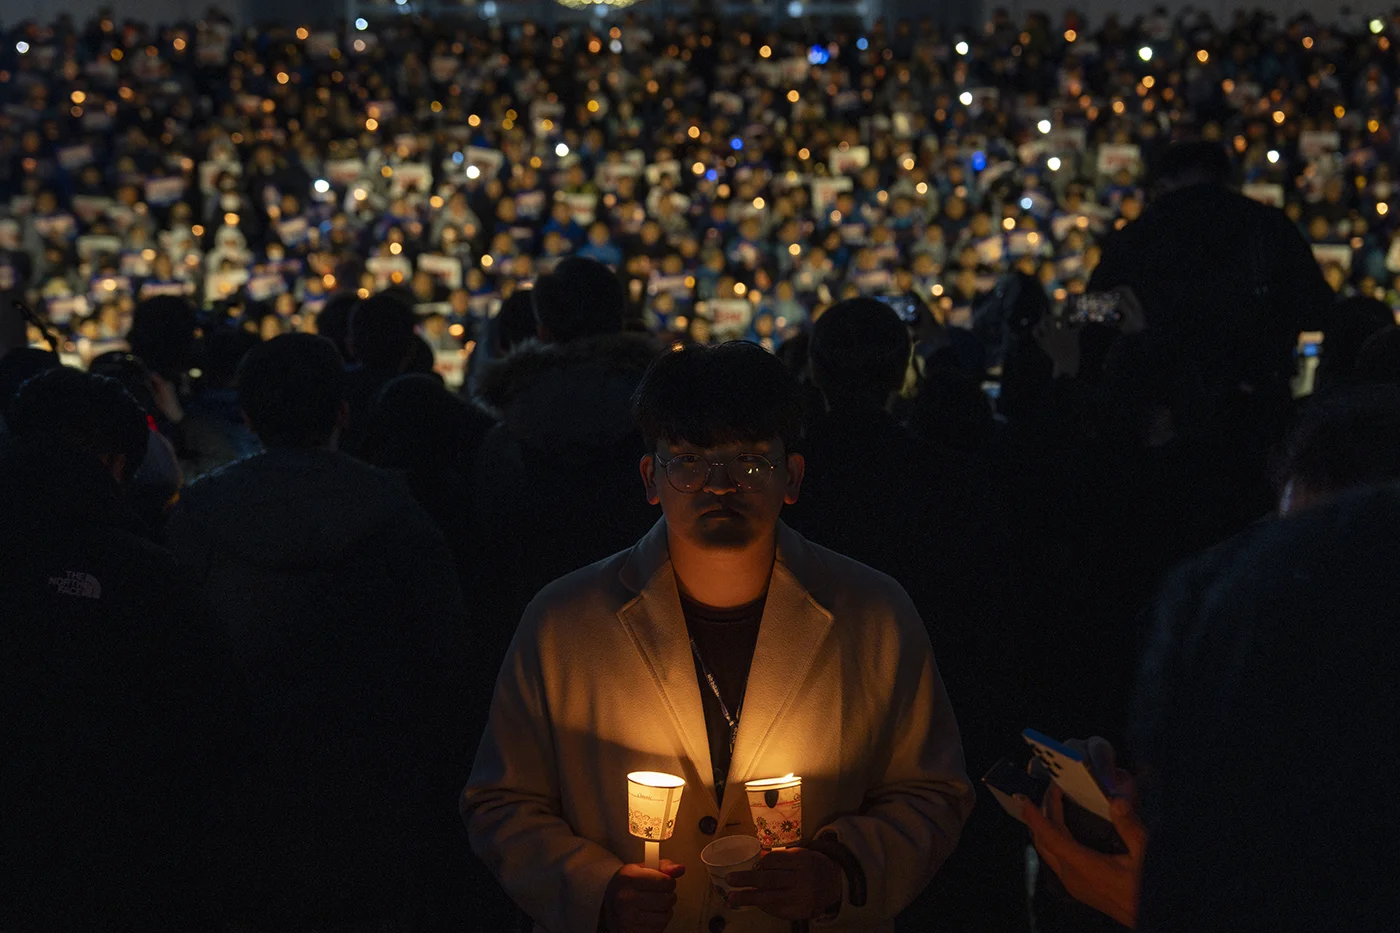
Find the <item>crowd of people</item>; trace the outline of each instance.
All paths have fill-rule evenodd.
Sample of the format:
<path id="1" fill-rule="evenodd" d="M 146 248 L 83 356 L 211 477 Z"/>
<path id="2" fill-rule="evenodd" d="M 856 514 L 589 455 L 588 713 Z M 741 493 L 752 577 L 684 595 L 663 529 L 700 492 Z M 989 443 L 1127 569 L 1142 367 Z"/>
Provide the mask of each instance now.
<path id="1" fill-rule="evenodd" d="M 854 930 L 1383 930 L 1395 921 L 1394 805 L 1340 794 L 1395 766 L 1392 594 L 1400 455 L 1400 238 L 1392 218 L 1400 20 L 1340 13 L 1332 20 L 1157 15 L 1131 24 L 998 14 L 966 35 L 910 22 L 806 36 L 750 22 L 613 20 L 563 30 L 394 18 L 343 33 L 312 27 L 239 31 L 223 16 L 155 29 L 113 18 L 10 28 L 0 52 L 0 598 L 5 625 L 0 929 L 281 931 L 610 930 L 778 931 L 808 920 Z M 711 889 L 699 852 L 719 836 L 750 833 L 741 780 L 803 773 L 805 843 L 737 874 L 728 902 Z M 1003 756 L 1024 763 L 1026 726 L 1078 742 L 1114 802 L 1098 822 L 1055 789 L 1001 811 L 976 783 Z M 675 771 L 688 783 L 661 865 L 637 864 L 623 795 L 628 770 Z"/>
<path id="2" fill-rule="evenodd" d="M 244 31 L 213 11 L 200 22 L 146 26 L 106 14 L 90 23 L 10 26 L 0 48 L 0 285 L 23 288 L 84 360 L 121 341 L 140 298 L 174 293 L 262 335 L 313 329 L 330 295 L 408 288 L 446 373 L 455 379 L 505 300 L 568 254 L 597 258 L 623 273 L 630 319 L 701 342 L 746 337 L 773 347 L 808 325 L 814 310 L 851 295 L 918 294 L 941 319 L 963 324 L 1007 270 L 1033 274 L 1058 301 L 1083 292 L 1098 262 L 1102 235 L 1137 218 L 1146 202 L 1144 171 L 1172 135 L 1188 131 L 1224 143 L 1247 194 L 1279 207 L 1312 241 L 1334 291 L 1396 301 L 1400 261 L 1394 216 L 1396 19 L 1277 20 L 1245 13 L 1218 24 L 1202 13 L 1097 24 L 995 14 L 984 30 L 958 34 L 909 23 L 811 36 L 750 23 L 608 21 L 549 32 L 530 23 L 498 27 L 393 16 L 347 34 L 314 26 Z"/>

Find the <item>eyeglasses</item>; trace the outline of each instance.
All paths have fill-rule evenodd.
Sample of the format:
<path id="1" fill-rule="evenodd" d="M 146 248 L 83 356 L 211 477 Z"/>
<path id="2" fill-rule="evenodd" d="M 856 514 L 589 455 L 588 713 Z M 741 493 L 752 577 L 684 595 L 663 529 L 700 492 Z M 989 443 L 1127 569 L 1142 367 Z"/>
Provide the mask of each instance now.
<path id="1" fill-rule="evenodd" d="M 654 461 L 665 470 L 670 485 L 679 492 L 692 495 L 703 489 L 708 483 L 714 467 L 724 467 L 728 476 L 740 492 L 752 493 L 761 491 L 767 487 L 776 465 L 764 457 L 756 454 L 741 454 L 727 461 L 709 461 L 705 458 L 694 454 L 681 454 L 666 460 L 657 454 Z"/>

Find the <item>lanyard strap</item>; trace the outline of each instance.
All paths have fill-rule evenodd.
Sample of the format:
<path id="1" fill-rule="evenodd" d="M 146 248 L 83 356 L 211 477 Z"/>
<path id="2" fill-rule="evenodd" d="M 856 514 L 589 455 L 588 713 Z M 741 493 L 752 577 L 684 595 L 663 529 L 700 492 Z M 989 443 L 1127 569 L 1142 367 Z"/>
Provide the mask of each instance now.
<path id="1" fill-rule="evenodd" d="M 729 752 L 732 759 L 742 705 L 742 701 L 732 716 L 726 705 L 716 682 L 704 660 L 692 635 L 689 640 L 693 654 L 700 667 L 701 671 L 718 703 L 721 712 L 729 728 Z"/>

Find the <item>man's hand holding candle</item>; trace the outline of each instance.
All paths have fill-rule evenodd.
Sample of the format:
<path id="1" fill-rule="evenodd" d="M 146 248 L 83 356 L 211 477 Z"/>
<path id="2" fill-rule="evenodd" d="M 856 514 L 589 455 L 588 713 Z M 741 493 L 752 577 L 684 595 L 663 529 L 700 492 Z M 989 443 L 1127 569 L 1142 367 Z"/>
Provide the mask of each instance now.
<path id="1" fill-rule="evenodd" d="M 650 869 L 640 864 L 625 864 L 614 876 L 605 892 L 602 925 L 610 933 L 661 933 L 671 921 L 677 901 L 676 880 L 685 874 L 685 866 L 663 859 L 659 871 Z"/>
<path id="2" fill-rule="evenodd" d="M 728 903 L 731 908 L 754 906 L 775 917 L 785 920 L 807 920 L 817 918 L 839 907 L 843 894 L 842 871 L 835 861 L 823 854 L 809 849 L 795 848 L 772 851 L 765 854 L 756 870 L 732 873 L 727 880 L 731 886 L 743 889 L 731 891 Z"/>

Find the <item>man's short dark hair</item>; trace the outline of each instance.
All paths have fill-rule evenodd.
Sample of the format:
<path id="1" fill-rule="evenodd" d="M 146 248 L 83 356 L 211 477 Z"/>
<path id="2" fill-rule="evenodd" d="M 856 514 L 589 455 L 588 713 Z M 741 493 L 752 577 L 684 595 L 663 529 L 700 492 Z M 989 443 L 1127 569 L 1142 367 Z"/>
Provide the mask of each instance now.
<path id="1" fill-rule="evenodd" d="M 764 442 L 779 437 L 789 452 L 799 446 L 803 421 L 803 395 L 797 379 L 776 357 L 754 344 L 736 341 L 713 346 L 691 346 L 668 353 L 653 361 L 634 394 L 633 412 L 636 423 L 651 449 L 662 439 L 672 444 L 687 442 L 706 449 L 733 443 Z"/>
<path id="2" fill-rule="evenodd" d="M 517 346 L 535 337 L 537 333 L 532 289 L 522 289 L 515 292 L 508 298 L 504 300 L 499 311 L 493 320 L 494 327 L 487 331 L 494 335 L 495 341 L 492 347 L 492 355 L 497 357 L 507 355 Z"/>
<path id="3" fill-rule="evenodd" d="M 1365 385 L 1342 387 L 1313 397 L 1302 410 L 1286 444 L 1281 480 L 1290 481 L 1312 492 L 1330 494 L 1356 487 L 1382 484 L 1400 480 L 1400 385 Z"/>
<path id="4" fill-rule="evenodd" d="M 839 302 L 819 317 L 814 326 L 810 354 L 812 378 L 831 406 L 848 401 L 858 401 L 883 406 L 891 394 L 902 386 L 908 368 L 911 344 L 908 327 L 891 307 L 875 299 L 862 297 Z"/>
<path id="5" fill-rule="evenodd" d="M 285 334 L 259 346 L 247 353 L 238 371 L 238 393 L 240 405 L 253 430 L 267 447 L 311 447 L 323 445 L 335 431 L 345 393 L 345 372 L 339 354 L 326 338 L 307 334 Z"/>
<path id="6" fill-rule="evenodd" d="M 1164 150 L 1153 165 L 1151 174 L 1153 185 L 1168 184 L 1192 179 L 1219 184 L 1227 183 L 1231 178 L 1232 170 L 1229 158 L 1221 143 L 1201 140 L 1173 143 Z"/>
<path id="7" fill-rule="evenodd" d="M 8 429 L 16 437 L 52 438 L 69 451 L 95 459 L 122 456 L 126 459 L 121 482 L 129 480 L 140 467 L 147 450 L 149 425 L 146 416 L 135 399 L 117 380 L 64 367 L 43 372 L 24 383 L 14 397 L 7 416 Z"/>
<path id="8" fill-rule="evenodd" d="M 316 318 L 316 328 L 319 335 L 331 340 L 346 361 L 351 358 L 348 346 L 351 313 L 360 300 L 354 292 L 337 292 L 328 298 Z"/>
<path id="9" fill-rule="evenodd" d="M 392 295 L 378 294 L 358 302 L 351 312 L 349 326 L 349 344 L 356 361 L 371 369 L 399 370 L 412 350 L 416 323 L 411 304 L 407 304 Z"/>
<path id="10" fill-rule="evenodd" d="M 203 379 L 206 385 L 217 388 L 226 388 L 234 383 L 239 366 L 246 355 L 262 342 L 257 335 L 238 327 L 226 326 L 212 331 L 206 336 L 203 371 Z"/>
<path id="11" fill-rule="evenodd" d="M 625 296 L 621 281 L 607 266 L 594 260 L 578 257 L 568 257 L 560 262 L 553 272 L 540 278 L 533 289 L 535 316 L 553 342 L 562 343 L 586 337 L 620 333 L 623 327 Z"/>
<path id="12" fill-rule="evenodd" d="M 196 310 L 187 299 L 173 295 L 162 295 L 145 299 L 136 306 L 127 338 L 132 354 L 140 358 L 150 369 L 169 381 L 175 381 L 183 372 L 189 361 L 197 325 Z"/>

